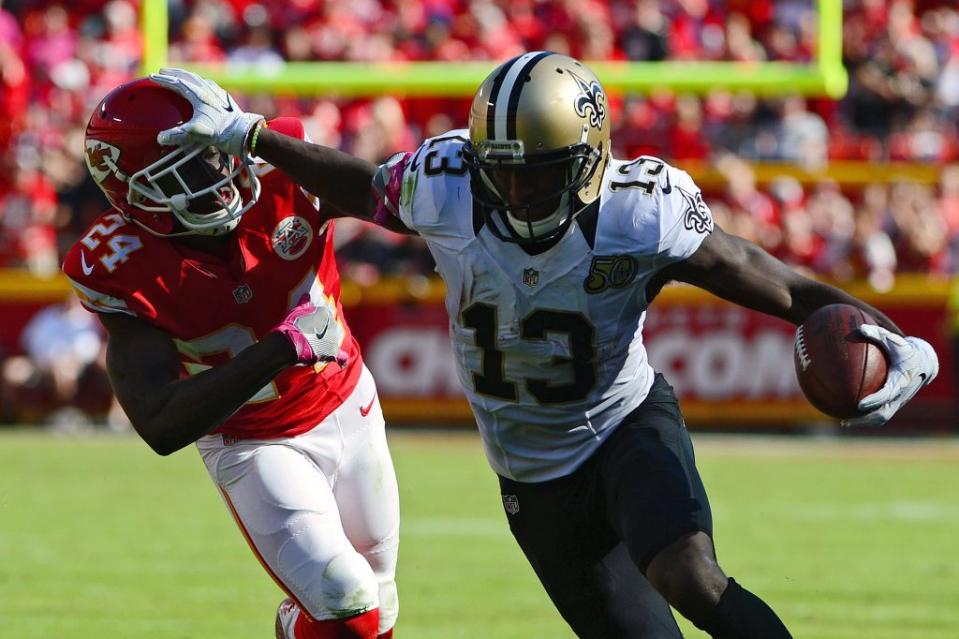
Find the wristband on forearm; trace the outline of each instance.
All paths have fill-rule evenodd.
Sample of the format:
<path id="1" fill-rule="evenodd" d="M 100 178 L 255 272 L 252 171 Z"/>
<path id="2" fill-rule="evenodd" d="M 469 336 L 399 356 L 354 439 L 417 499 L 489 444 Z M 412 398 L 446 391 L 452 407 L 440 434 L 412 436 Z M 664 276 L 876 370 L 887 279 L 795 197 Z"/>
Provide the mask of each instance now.
<path id="1" fill-rule="evenodd" d="M 268 128 L 268 123 L 264 120 L 260 120 L 254 127 L 253 131 L 251 135 L 250 140 L 249 151 L 251 156 L 255 156 L 255 149 L 261 130 L 261 129 Z"/>

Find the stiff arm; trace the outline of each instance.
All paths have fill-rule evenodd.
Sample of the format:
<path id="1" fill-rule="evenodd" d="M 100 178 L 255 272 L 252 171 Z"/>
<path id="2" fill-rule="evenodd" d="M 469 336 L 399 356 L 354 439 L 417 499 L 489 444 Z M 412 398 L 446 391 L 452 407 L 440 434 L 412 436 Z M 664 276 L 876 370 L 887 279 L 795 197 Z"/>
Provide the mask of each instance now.
<path id="1" fill-rule="evenodd" d="M 258 156 L 284 172 L 296 183 L 318 197 L 324 204 L 320 211 L 327 218 L 351 217 L 375 223 L 394 232 L 415 235 L 396 216 L 374 219 L 382 196 L 374 187 L 374 178 L 377 173 L 377 165 L 332 148 L 283 135 L 269 129 L 264 129 L 259 133 L 256 150 Z"/>

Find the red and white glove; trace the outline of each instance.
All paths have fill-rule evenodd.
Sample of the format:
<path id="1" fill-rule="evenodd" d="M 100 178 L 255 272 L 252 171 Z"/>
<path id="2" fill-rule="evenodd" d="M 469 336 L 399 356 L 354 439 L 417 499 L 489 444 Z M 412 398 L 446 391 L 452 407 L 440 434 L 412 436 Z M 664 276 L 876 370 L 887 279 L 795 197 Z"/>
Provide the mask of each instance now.
<path id="1" fill-rule="evenodd" d="M 336 361 L 341 367 L 346 365 L 348 358 L 347 353 L 339 346 L 343 340 L 343 330 L 337 322 L 332 310 L 325 305 L 318 307 L 313 304 L 307 292 L 300 299 L 298 303 L 273 330 L 282 334 L 290 341 L 296 351 L 297 363 L 308 365 L 326 361 Z"/>

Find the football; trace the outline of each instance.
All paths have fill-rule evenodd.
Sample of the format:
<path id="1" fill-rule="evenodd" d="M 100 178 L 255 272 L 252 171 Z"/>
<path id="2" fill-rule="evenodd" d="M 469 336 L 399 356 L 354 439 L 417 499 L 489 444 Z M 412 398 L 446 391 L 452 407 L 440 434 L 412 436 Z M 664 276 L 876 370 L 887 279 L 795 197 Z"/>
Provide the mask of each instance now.
<path id="1" fill-rule="evenodd" d="M 887 373 L 887 361 L 881 349 L 861 336 L 856 329 L 863 324 L 876 324 L 871 316 L 855 306 L 843 304 L 834 304 L 823 307 L 808 317 L 797 330 L 794 348 L 794 364 L 799 384 L 810 403 L 825 414 L 839 418 L 851 418 L 862 414 L 858 409 L 858 401 L 883 387 Z"/>

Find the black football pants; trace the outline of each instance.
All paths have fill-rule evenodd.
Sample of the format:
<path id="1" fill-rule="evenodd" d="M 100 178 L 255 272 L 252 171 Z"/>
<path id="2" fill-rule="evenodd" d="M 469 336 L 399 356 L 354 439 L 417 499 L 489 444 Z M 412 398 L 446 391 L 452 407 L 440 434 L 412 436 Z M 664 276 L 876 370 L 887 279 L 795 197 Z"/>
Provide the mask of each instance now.
<path id="1" fill-rule="evenodd" d="M 657 552 L 683 535 L 697 530 L 712 534 L 712 520 L 707 496 L 696 468 L 692 446 L 672 388 L 658 373 L 647 399 L 625 419 L 598 451 L 573 474 L 542 483 L 521 483 L 500 477 L 501 492 L 512 532 L 556 607 L 578 636 L 589 639 L 675 639 L 682 636 L 667 604 L 642 574 Z"/>

